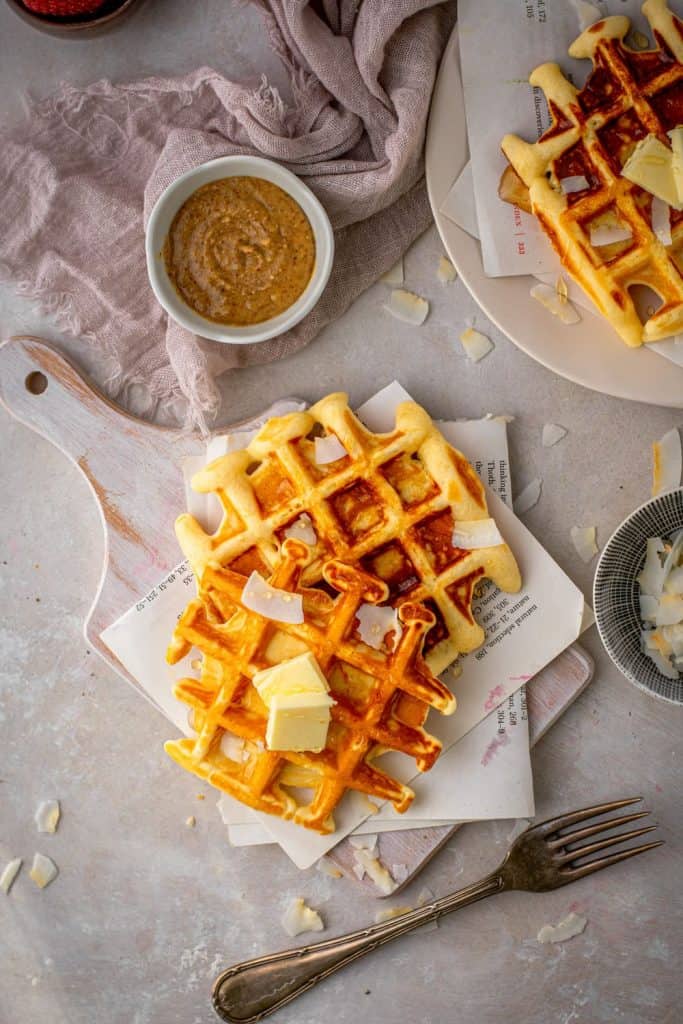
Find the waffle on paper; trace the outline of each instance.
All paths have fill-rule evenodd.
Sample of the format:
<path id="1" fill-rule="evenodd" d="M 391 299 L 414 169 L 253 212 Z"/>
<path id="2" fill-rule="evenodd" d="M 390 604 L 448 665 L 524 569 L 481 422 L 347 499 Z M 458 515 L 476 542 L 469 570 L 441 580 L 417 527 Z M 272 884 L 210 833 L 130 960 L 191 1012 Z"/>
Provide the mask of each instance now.
<path id="1" fill-rule="evenodd" d="M 568 51 L 571 57 L 592 59 L 593 69 L 583 88 L 577 91 L 554 62 L 541 65 L 530 74 L 530 85 L 543 89 L 551 117 L 551 128 L 533 145 L 512 134 L 504 137 L 501 146 L 510 164 L 501 181 L 500 197 L 533 211 L 567 269 L 630 348 L 666 338 L 683 331 L 683 214 L 671 209 L 672 245 L 663 245 L 652 228 L 652 196 L 620 175 L 621 170 L 639 140 L 652 133 L 668 144 L 667 131 L 683 123 L 683 24 L 669 9 L 666 0 L 646 0 L 642 9 L 649 22 L 655 42 L 653 50 L 635 50 L 625 43 L 631 24 L 625 16 L 611 16 L 592 25 L 579 36 Z M 591 229 L 607 219 L 631 230 L 631 239 L 600 246 L 591 244 Z M 642 323 L 629 290 L 634 285 L 646 285 L 661 298 L 661 306 Z M 565 178 L 586 177 L 588 188 L 565 195 L 559 183 Z"/>
<path id="2" fill-rule="evenodd" d="M 216 494 L 224 513 L 216 533 L 208 534 L 190 514 L 180 516 L 176 524 L 178 540 L 204 591 L 207 567 L 229 569 L 247 577 L 254 569 L 267 578 L 280 566 L 284 541 L 304 515 L 309 517 L 315 538 L 300 580 L 306 588 L 323 583 L 325 564 L 332 559 L 375 576 L 388 584 L 388 602 L 397 608 L 406 601 L 425 604 L 435 619 L 424 640 L 424 654 L 431 671 L 438 674 L 463 654 L 480 646 L 485 635 L 471 612 L 475 585 L 488 578 L 507 593 L 519 590 L 521 583 L 516 561 L 506 544 L 466 551 L 452 545 L 455 523 L 488 518 L 484 487 L 463 454 L 448 445 L 425 411 L 412 401 L 398 405 L 394 431 L 377 435 L 368 430 L 350 410 L 346 394 L 329 395 L 307 411 L 268 420 L 246 450 L 227 454 L 200 471 L 191 481 L 195 491 Z M 315 457 L 315 437 L 321 435 L 336 437 L 347 453 L 331 464 L 319 465 Z"/>
<path id="3" fill-rule="evenodd" d="M 376 604 L 387 600 L 388 586 L 363 570 L 332 560 L 322 568 L 326 589 L 306 589 L 301 583 L 311 552 L 305 544 L 289 538 L 282 547 L 280 562 L 270 581 L 272 586 L 303 597 L 304 622 L 293 625 L 263 617 L 240 603 L 247 579 L 233 569 L 209 565 L 202 576 L 202 598 L 191 601 L 178 623 L 168 657 L 175 663 L 196 647 L 202 654 L 201 677 L 182 679 L 175 688 L 176 696 L 190 706 L 195 737 L 167 742 L 165 749 L 181 766 L 247 805 L 325 834 L 334 831 L 333 810 L 348 789 L 391 802 L 402 813 L 414 798 L 412 790 L 372 763 L 382 752 L 399 751 L 414 759 L 419 771 L 429 770 L 439 755 L 441 744 L 421 727 L 431 706 L 448 715 L 455 709 L 455 699 L 446 686 L 433 676 L 420 655 L 425 634 L 435 618 L 422 604 L 406 601 L 399 610 L 400 635 L 376 650 L 362 643 L 356 632 L 356 614 L 362 603 Z M 268 712 L 251 681 L 255 672 L 307 651 L 312 652 L 327 680 L 334 702 L 326 746 L 319 752 L 281 752 L 264 748 Z"/>

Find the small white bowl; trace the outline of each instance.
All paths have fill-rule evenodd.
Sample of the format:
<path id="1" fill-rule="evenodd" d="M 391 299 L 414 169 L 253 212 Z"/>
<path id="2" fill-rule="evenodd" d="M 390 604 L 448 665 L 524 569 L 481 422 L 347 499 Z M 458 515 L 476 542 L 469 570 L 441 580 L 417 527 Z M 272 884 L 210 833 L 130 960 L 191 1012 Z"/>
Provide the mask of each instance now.
<path id="1" fill-rule="evenodd" d="M 148 222 L 146 234 L 146 254 L 149 279 L 156 298 L 168 314 L 182 326 L 203 337 L 231 344 L 245 344 L 265 341 L 290 329 L 307 315 L 319 300 L 331 272 L 334 254 L 334 237 L 329 219 L 320 202 L 306 185 L 294 174 L 277 164 L 264 158 L 247 156 L 227 156 L 205 163 L 185 173 L 168 186 L 155 203 Z M 306 288 L 296 301 L 279 315 L 263 322 L 246 326 L 234 326 L 215 323 L 195 312 L 178 294 L 167 274 L 163 254 L 163 247 L 175 215 L 187 199 L 200 187 L 210 182 L 231 176 L 249 176 L 262 178 L 279 186 L 297 202 L 310 222 L 313 231 L 316 249 L 314 269 Z"/>

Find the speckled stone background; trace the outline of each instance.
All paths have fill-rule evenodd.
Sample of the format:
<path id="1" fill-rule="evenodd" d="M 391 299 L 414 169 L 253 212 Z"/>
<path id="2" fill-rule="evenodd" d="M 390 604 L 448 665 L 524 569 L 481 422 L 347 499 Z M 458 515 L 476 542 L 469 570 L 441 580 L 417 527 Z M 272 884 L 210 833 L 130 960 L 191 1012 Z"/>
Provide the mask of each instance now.
<path id="1" fill-rule="evenodd" d="M 330 936 L 373 919 L 377 907 L 345 880 L 332 880 L 312 870 L 300 874 L 276 848 L 230 849 L 211 795 L 162 755 L 167 724 L 85 647 L 80 628 L 99 576 L 103 540 L 86 484 L 57 450 L 0 412 L 0 600 L 0 861 L 41 851 L 58 862 L 60 877 L 42 893 L 30 882 L 26 863 L 9 897 L 0 896 L 0 1021 L 4 1024 L 211 1024 L 208 990 L 215 974 L 228 963 L 290 944 L 278 921 L 289 896 L 300 895 L 321 912 Z M 539 816 L 602 798 L 641 793 L 659 821 L 665 848 L 551 895 L 508 894 L 466 909 L 429 931 L 383 949 L 292 1005 L 276 1020 L 312 1024 L 333 1018 L 341 1024 L 434 1024 L 456 1020 L 465 1024 L 596 1024 L 662 1024 L 679 1020 L 679 963 L 683 949 L 680 890 L 682 710 L 649 698 L 626 683 L 603 654 L 594 629 L 584 640 L 597 662 L 596 680 L 533 754 Z M 443 288 L 434 278 L 441 245 L 432 228 L 406 257 L 407 283 L 433 303 L 429 321 L 416 331 L 383 313 L 384 287 L 377 284 L 313 344 L 286 362 L 224 378 L 224 421 L 254 414 L 276 397 L 295 393 L 312 400 L 332 389 L 347 389 L 356 403 L 396 376 L 436 417 L 479 416 L 489 411 L 511 413 L 512 478 L 517 490 L 537 474 L 544 480 L 543 498 L 525 521 L 588 595 L 593 569 L 580 563 L 568 538 L 571 525 L 597 525 L 601 545 L 624 516 L 650 494 L 650 442 L 683 420 L 683 413 L 612 400 L 558 379 L 519 352 L 478 314 L 476 326 L 490 334 L 497 347 L 481 364 L 471 365 L 459 350 L 458 333 L 477 309 L 460 282 Z M 235 76 L 278 70 L 267 52 L 257 13 L 226 0 L 151 0 L 122 30 L 96 41 L 59 41 L 36 34 L 0 5 L 0 117 L 19 116 L 21 86 L 43 96 L 62 78 L 84 82 L 104 74 L 119 78 L 213 64 Z M 397 903 L 411 902 L 425 884 L 438 895 L 479 878 L 502 856 L 513 822 L 466 826 Z M 64 340 L 7 288 L 0 293 L 2 334 L 29 331 Z M 534 937 L 542 924 L 563 918 L 571 908 L 589 918 L 584 934 L 561 946 L 540 946 Z M 64 813 L 57 835 L 39 836 L 32 821 L 36 804 L 47 797 L 59 797 Z M 97 381 L 105 375 L 98 353 L 71 342 L 65 345 Z M 540 447 L 541 428 L 552 420 L 570 431 L 554 449 Z"/>

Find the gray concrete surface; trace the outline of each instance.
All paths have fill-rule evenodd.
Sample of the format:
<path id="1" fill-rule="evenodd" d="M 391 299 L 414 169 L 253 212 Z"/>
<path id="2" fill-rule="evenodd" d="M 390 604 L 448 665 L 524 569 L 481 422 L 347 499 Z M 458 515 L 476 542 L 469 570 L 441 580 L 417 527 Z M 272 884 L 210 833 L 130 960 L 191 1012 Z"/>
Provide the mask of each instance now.
<path id="1" fill-rule="evenodd" d="M 0 521 L 0 861 L 41 851 L 58 862 L 60 877 L 42 893 L 31 884 L 26 863 L 9 897 L 0 896 L 0 1021 L 4 1024 L 209 1024 L 214 1019 L 207 997 L 211 979 L 224 964 L 289 944 L 278 920 L 288 896 L 301 895 L 322 913 L 329 936 L 371 921 L 377 908 L 350 883 L 296 870 L 276 849 L 231 850 L 211 797 L 162 754 L 167 725 L 84 646 L 80 625 L 96 585 L 102 554 L 96 514 L 84 482 L 57 450 L 0 412 L 0 470 L 3 490 Z M 592 630 L 584 642 L 598 663 L 594 683 L 533 753 L 539 815 L 621 794 L 643 794 L 668 844 L 652 854 L 545 897 L 507 894 L 445 919 L 437 931 L 414 935 L 342 973 L 274 1019 L 301 1024 L 368 1022 L 372 1024 L 506 1024 L 513 1020 L 533 1024 L 662 1024 L 678 1020 L 678 965 L 683 948 L 680 901 L 682 711 L 639 693 L 612 667 Z M 544 478 L 543 498 L 525 521 L 588 596 L 593 568 L 580 563 L 568 538 L 571 525 L 597 525 L 601 545 L 624 516 L 650 494 L 650 442 L 683 419 L 682 413 L 613 400 L 558 379 L 525 356 L 477 314 L 477 325 L 495 340 L 495 351 L 477 366 L 466 362 L 456 340 L 466 318 L 478 312 L 460 282 L 444 288 L 434 279 L 441 243 L 432 228 L 406 257 L 407 282 L 432 302 L 431 317 L 419 331 L 394 322 L 383 312 L 384 286 L 376 285 L 306 350 L 277 365 L 253 369 L 223 381 L 225 421 L 243 417 L 286 393 L 313 399 L 333 389 L 347 389 L 356 403 L 395 376 L 437 417 L 478 416 L 490 411 L 515 414 L 510 430 L 513 480 L 517 491 L 536 474 Z M 254 11 L 219 0 L 151 0 L 123 32 L 88 43 L 60 42 L 34 34 L 0 5 L 0 117 L 17 116 L 21 83 L 40 96 L 62 78 L 83 81 L 104 73 L 119 77 L 213 63 L 237 76 L 271 67 Z M 501 857 L 512 822 L 468 825 L 406 894 L 410 901 L 424 884 L 440 894 L 479 878 Z M 57 332 L 7 289 L 0 294 L 2 334 L 31 331 L 59 341 Z M 589 918 L 584 934 L 561 946 L 539 946 L 534 937 L 542 924 L 560 920 L 571 908 Z M 53 795 L 62 801 L 63 818 L 56 836 L 38 836 L 32 819 L 37 802 Z M 541 426 L 549 420 L 566 426 L 569 435 L 552 450 L 540 447 Z M 96 377 L 101 370 L 96 352 L 64 343 Z M 190 813 L 198 820 L 194 831 L 183 824 Z"/>

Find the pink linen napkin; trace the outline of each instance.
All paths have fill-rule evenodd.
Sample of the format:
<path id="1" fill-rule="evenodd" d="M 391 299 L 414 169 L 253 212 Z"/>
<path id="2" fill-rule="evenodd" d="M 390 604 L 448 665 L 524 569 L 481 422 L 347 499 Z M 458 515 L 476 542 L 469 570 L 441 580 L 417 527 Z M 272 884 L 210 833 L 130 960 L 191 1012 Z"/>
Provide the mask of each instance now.
<path id="1" fill-rule="evenodd" d="M 151 78 L 117 86 L 103 79 L 83 90 L 64 84 L 56 94 L 33 106 L 26 124 L 4 132 L 0 144 L 0 273 L 52 315 L 60 328 L 103 349 L 116 368 L 107 389 L 125 404 L 129 387 L 144 383 L 155 400 L 185 397 L 189 422 L 204 431 L 219 402 L 214 377 L 229 369 L 280 359 L 302 347 L 393 264 L 430 222 L 423 176 L 423 146 L 430 97 L 441 53 L 455 18 L 455 4 L 426 0 L 249 0 L 261 7 L 272 45 L 289 74 L 292 98 L 288 105 L 264 78 L 256 88 L 234 83 L 215 70 L 203 67 L 181 78 Z M 231 347 L 201 339 L 169 320 L 154 298 L 145 276 L 144 223 L 157 197 L 181 173 L 207 160 L 235 153 L 260 154 L 278 161 L 303 178 L 324 204 L 335 230 L 336 256 L 330 283 L 317 306 L 297 327 L 266 343 Z M 229 39 L 229 12 L 226 8 L 226 35 Z"/>

